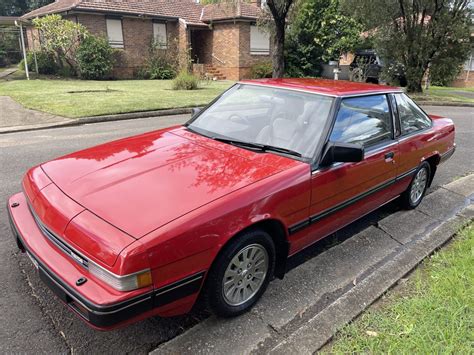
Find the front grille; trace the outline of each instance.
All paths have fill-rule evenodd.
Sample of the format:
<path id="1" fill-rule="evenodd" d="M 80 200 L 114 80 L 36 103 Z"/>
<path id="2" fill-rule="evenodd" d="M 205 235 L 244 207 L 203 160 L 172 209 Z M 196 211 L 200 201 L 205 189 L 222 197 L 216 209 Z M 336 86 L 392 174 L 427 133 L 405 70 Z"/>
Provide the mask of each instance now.
<path id="1" fill-rule="evenodd" d="M 41 231 L 45 237 L 49 240 L 68 256 L 84 268 L 88 269 L 89 263 L 88 259 L 83 256 L 78 252 L 71 247 L 62 240 L 43 223 L 39 218 L 29 203 L 28 204 L 29 208 L 34 218 L 36 223 Z"/>

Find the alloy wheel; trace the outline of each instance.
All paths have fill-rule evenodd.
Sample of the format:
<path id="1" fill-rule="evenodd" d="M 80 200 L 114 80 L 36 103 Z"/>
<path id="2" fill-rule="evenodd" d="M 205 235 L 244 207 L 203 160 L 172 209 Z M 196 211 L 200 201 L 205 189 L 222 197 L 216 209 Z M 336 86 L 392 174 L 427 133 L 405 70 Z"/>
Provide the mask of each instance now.
<path id="1" fill-rule="evenodd" d="M 267 250 L 261 244 L 251 244 L 238 251 L 229 263 L 225 272 L 222 287 L 223 298 L 228 305 L 234 306 L 238 306 L 248 301 L 257 294 L 263 284 L 268 271 L 269 263 L 269 258 Z"/>
<path id="2" fill-rule="evenodd" d="M 421 168 L 417 173 L 412 183 L 410 191 L 410 199 L 412 204 L 415 205 L 420 201 L 426 188 L 428 178 L 427 169 L 425 168 Z"/>

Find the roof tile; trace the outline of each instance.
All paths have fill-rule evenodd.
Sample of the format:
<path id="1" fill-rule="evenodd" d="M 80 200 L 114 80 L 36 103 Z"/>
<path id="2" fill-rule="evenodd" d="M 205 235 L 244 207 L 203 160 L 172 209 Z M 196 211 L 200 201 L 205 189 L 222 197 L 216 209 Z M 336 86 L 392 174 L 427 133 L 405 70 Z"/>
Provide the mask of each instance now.
<path id="1" fill-rule="evenodd" d="M 220 4 L 202 5 L 197 3 L 193 0 L 56 0 L 55 2 L 25 14 L 22 18 L 29 19 L 40 16 L 72 10 L 79 10 L 128 14 L 153 16 L 158 17 L 183 18 L 188 24 L 203 25 L 209 21 L 236 18 L 257 18 L 261 10 L 254 5 L 246 3 L 241 3 L 236 5 L 226 4 Z"/>

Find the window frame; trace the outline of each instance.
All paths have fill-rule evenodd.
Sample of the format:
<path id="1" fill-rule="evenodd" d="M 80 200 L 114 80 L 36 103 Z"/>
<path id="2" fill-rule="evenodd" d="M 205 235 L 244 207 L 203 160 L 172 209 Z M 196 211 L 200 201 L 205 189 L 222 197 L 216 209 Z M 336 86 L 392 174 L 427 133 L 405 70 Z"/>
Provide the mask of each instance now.
<path id="1" fill-rule="evenodd" d="M 163 21 L 152 20 L 152 27 L 153 43 L 160 49 L 168 49 L 168 29 L 167 22 Z M 156 29 L 155 25 L 162 25 L 164 26 L 165 34 L 165 42 L 163 43 L 159 43 L 156 38 L 155 27 Z"/>
<path id="2" fill-rule="evenodd" d="M 343 100 L 348 99 L 360 99 L 365 97 L 376 96 L 385 96 L 386 99 L 390 117 L 390 137 L 381 141 L 365 146 L 363 145 L 365 152 L 369 152 L 373 150 L 377 150 L 391 142 L 395 139 L 394 135 L 395 133 L 394 129 L 395 125 L 393 111 L 391 106 L 389 97 L 388 93 L 372 93 L 367 95 L 361 95 L 341 96 L 340 101 L 334 115 L 329 133 L 326 140 L 326 143 L 330 141 L 330 138 L 333 132 L 339 111 L 340 111 Z"/>
<path id="3" fill-rule="evenodd" d="M 260 30 L 256 24 L 249 24 L 250 28 L 249 35 L 250 36 L 249 41 L 249 51 L 250 55 L 265 56 L 266 56 L 270 55 L 271 45 L 270 40 L 270 35 Z M 254 28 L 261 33 L 265 33 L 268 37 L 268 49 L 252 48 L 252 36 L 253 28 Z"/>
<path id="4" fill-rule="evenodd" d="M 124 49 L 125 47 L 124 35 L 123 28 L 123 21 L 122 17 L 108 16 L 106 16 L 106 27 L 107 39 L 109 44 L 112 48 L 119 49 Z M 122 41 L 112 41 L 109 36 L 108 20 L 109 21 L 120 21 L 120 26 Z M 117 42 L 115 43 L 112 42 Z"/>
<path id="5" fill-rule="evenodd" d="M 324 169 L 329 169 L 335 166 L 348 163 L 337 163 L 327 167 L 321 167 L 320 164 L 324 153 L 324 149 L 329 141 L 340 107 L 342 100 L 345 98 L 363 97 L 377 95 L 386 95 L 388 100 L 390 95 L 400 93 L 397 91 L 387 91 L 383 92 L 362 94 L 356 94 L 337 96 L 335 101 L 326 126 L 321 137 L 320 144 L 318 145 L 314 155 L 313 161 L 311 163 L 311 174 L 313 175 Z M 364 148 L 365 156 L 389 147 L 398 144 L 398 139 L 394 135 L 394 125 L 392 122 L 392 137 L 390 140 L 384 141 L 369 147 Z M 393 110 L 389 103 L 389 108 L 393 123 L 396 119 Z"/>
<path id="6" fill-rule="evenodd" d="M 396 118 L 398 122 L 397 124 L 399 125 L 400 129 L 400 134 L 397 138 L 404 138 L 413 136 L 426 131 L 432 128 L 433 126 L 433 121 L 426 112 L 409 97 L 406 93 L 402 92 L 396 92 L 398 93 L 393 93 L 393 98 L 397 112 Z M 411 132 L 405 133 L 405 135 L 402 131 L 402 124 L 401 119 L 398 108 L 398 104 L 396 99 L 396 95 L 406 95 L 420 111 L 422 115 L 423 115 L 429 120 L 430 124 L 428 127 Z"/>

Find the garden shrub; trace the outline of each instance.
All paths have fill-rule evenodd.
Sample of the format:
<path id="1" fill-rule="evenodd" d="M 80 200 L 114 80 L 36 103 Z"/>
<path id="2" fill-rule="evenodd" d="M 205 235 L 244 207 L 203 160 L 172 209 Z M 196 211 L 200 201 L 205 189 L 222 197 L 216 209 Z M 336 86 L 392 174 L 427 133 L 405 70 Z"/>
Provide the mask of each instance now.
<path id="1" fill-rule="evenodd" d="M 161 49 L 158 45 L 152 43 L 149 49 L 148 56 L 143 66 L 139 70 L 137 74 L 139 78 L 144 79 L 152 79 L 167 80 L 175 78 L 177 74 L 177 69 L 179 66 L 179 57 L 173 51 Z"/>
<path id="2" fill-rule="evenodd" d="M 199 85 L 199 79 L 195 76 L 191 74 L 186 71 L 181 71 L 175 79 L 173 80 L 172 87 L 173 90 L 193 90 L 198 89 Z"/>
<path id="3" fill-rule="evenodd" d="M 106 38 L 89 35 L 81 42 L 77 50 L 78 71 L 81 78 L 86 79 L 97 80 L 107 78 L 112 71 L 114 62 L 113 57 L 114 50 L 113 49 Z"/>
<path id="4" fill-rule="evenodd" d="M 36 51 L 36 58 L 38 66 L 38 70 L 39 74 L 53 75 L 58 73 L 59 67 L 57 64 L 53 55 L 44 51 Z M 34 58 L 34 52 L 27 52 L 27 60 L 29 71 L 34 71 L 36 70 Z M 19 67 L 21 70 L 25 70 L 25 66 L 24 59 L 19 62 Z"/>
<path id="5" fill-rule="evenodd" d="M 264 78 L 271 78 L 272 76 L 273 71 L 272 64 L 269 60 L 264 62 L 260 62 L 256 64 L 252 65 L 250 70 L 251 72 L 251 78 L 255 79 Z"/>

